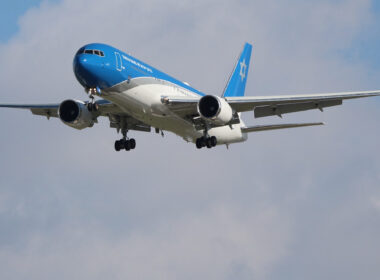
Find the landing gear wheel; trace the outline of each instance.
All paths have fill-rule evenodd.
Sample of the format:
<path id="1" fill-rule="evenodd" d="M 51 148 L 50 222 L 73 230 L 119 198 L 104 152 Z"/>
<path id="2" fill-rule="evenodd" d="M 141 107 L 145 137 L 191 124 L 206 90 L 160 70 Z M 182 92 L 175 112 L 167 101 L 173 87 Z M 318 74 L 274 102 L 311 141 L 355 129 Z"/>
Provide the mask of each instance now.
<path id="1" fill-rule="evenodd" d="M 97 103 L 93 103 L 92 105 L 93 109 L 92 107 L 93 111 L 98 111 L 99 109 L 99 105 Z"/>
<path id="2" fill-rule="evenodd" d="M 120 151 L 121 149 L 120 141 L 118 140 L 116 141 L 115 142 L 114 146 L 116 151 Z"/>
<path id="3" fill-rule="evenodd" d="M 87 109 L 91 112 L 95 112 L 99 110 L 99 104 L 94 102 L 93 98 L 92 100 L 87 103 Z"/>
<path id="4" fill-rule="evenodd" d="M 200 138 L 200 142 L 202 146 L 202 147 L 206 147 L 207 145 L 207 138 L 206 137 L 202 137 Z"/>
<path id="5" fill-rule="evenodd" d="M 134 148 L 135 150 L 136 144 L 135 138 L 134 140 L 133 138 L 129 140 L 130 144 L 130 148 L 133 150 Z"/>
<path id="6" fill-rule="evenodd" d="M 117 151 L 124 150 L 128 151 L 132 150 L 136 148 L 136 140 L 132 138 L 130 139 L 129 140 L 127 136 L 128 128 L 127 130 L 126 125 L 125 121 L 122 125 L 121 132 L 123 134 L 123 138 L 115 142 L 115 150 Z M 92 103 L 93 105 L 97 103 Z"/>
<path id="7" fill-rule="evenodd" d="M 209 149 L 213 147 L 212 145 L 211 138 L 207 138 L 206 143 L 207 148 L 209 148 Z"/>
<path id="8" fill-rule="evenodd" d="M 202 140 L 203 139 L 200 138 L 196 139 L 196 145 L 197 149 L 201 149 L 203 146 Z"/>
<path id="9" fill-rule="evenodd" d="M 98 104 L 93 102 L 89 102 L 87 105 L 87 107 L 88 111 L 93 112 L 95 112 L 99 110 L 99 106 Z"/>
<path id="10" fill-rule="evenodd" d="M 131 148 L 131 144 L 129 140 L 125 140 L 123 144 L 124 144 L 124 147 L 126 151 L 129 151 Z"/>
<path id="11" fill-rule="evenodd" d="M 211 136 L 213 137 L 209 138 L 211 143 L 211 146 L 214 147 L 217 145 L 217 138 L 215 136 Z"/>

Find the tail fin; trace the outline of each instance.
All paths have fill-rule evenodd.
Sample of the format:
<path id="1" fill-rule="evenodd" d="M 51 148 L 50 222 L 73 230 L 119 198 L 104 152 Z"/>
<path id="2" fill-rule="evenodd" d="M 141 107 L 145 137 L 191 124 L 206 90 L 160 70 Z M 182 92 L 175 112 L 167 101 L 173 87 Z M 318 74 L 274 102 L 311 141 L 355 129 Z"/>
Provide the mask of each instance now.
<path id="1" fill-rule="evenodd" d="M 233 72 L 230 77 L 223 94 L 222 97 L 235 97 L 244 96 L 245 92 L 246 81 L 247 79 L 250 61 L 252 49 L 252 45 L 246 43 L 242 52 L 238 60 Z"/>

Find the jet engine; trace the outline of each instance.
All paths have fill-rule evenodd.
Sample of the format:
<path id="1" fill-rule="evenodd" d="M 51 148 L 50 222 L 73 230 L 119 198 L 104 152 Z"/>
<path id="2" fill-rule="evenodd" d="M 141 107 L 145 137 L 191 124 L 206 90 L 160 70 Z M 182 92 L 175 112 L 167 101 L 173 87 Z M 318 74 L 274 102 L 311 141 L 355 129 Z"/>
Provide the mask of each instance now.
<path id="1" fill-rule="evenodd" d="M 233 111 L 230 105 L 223 99 L 219 97 L 211 95 L 206 95 L 199 100 L 198 107 L 198 112 L 203 119 L 216 125 L 223 125 L 228 124 L 232 120 L 233 116 Z"/>
<path id="2" fill-rule="evenodd" d="M 69 126 L 80 130 L 88 127 L 92 127 L 94 124 L 96 119 L 92 113 L 88 109 L 86 105 L 83 101 L 71 100 L 66 100 L 61 103 L 58 110 L 58 114 L 63 123 Z"/>

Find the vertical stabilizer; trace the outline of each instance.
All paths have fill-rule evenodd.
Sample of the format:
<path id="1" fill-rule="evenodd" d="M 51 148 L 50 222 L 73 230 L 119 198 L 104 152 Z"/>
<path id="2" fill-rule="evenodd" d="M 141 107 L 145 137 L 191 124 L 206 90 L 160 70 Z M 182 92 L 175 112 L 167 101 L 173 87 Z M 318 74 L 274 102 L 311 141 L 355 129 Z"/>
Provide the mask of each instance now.
<path id="1" fill-rule="evenodd" d="M 235 97 L 244 96 L 245 92 L 246 82 L 248 75 L 250 61 L 252 49 L 252 45 L 246 43 L 242 52 L 233 71 L 227 84 L 224 92 L 222 97 Z"/>

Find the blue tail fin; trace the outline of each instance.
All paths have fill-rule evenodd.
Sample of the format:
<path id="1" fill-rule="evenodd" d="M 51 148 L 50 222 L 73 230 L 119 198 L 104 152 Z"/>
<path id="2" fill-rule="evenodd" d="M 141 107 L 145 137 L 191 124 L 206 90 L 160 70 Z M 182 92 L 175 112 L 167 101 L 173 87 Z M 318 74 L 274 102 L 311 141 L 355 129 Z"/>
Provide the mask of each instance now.
<path id="1" fill-rule="evenodd" d="M 244 96 L 250 61 L 252 49 L 252 45 L 246 43 L 242 52 L 238 60 L 233 72 L 230 77 L 222 97 L 235 97 Z"/>

